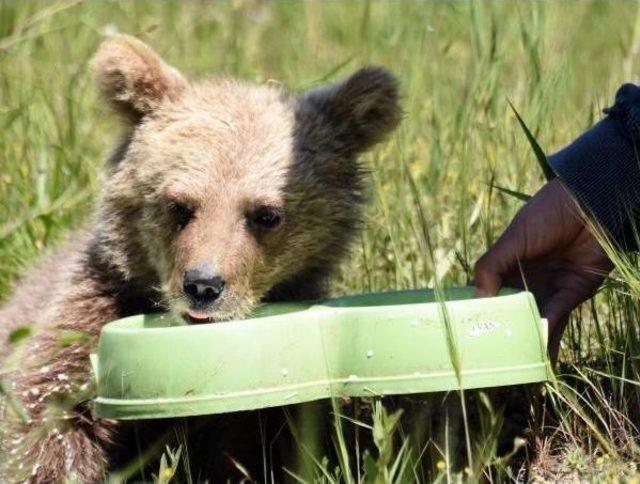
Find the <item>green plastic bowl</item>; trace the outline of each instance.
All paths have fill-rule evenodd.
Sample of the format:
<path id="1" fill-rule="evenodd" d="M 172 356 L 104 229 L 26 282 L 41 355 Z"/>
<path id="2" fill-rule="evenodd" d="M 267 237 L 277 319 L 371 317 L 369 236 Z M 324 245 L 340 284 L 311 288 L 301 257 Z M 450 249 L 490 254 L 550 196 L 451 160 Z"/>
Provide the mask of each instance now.
<path id="1" fill-rule="evenodd" d="M 445 290 L 446 303 L 436 302 L 433 290 L 418 290 L 353 296 L 313 303 L 280 303 L 264 305 L 248 320 L 177 327 L 167 315 L 139 315 L 116 321 L 105 326 L 101 334 L 97 355 L 91 355 L 99 392 L 93 410 L 96 417 L 119 419 L 140 419 L 211 414 L 293 404 L 332 397 L 407 394 L 531 383 L 548 380 L 550 373 L 546 352 L 547 328 L 530 293 L 512 291 L 493 298 L 473 299 L 473 289 L 467 287 Z M 456 354 L 458 370 L 456 375 L 451 355 Z M 452 339 L 447 337 L 447 325 L 451 328 Z"/>

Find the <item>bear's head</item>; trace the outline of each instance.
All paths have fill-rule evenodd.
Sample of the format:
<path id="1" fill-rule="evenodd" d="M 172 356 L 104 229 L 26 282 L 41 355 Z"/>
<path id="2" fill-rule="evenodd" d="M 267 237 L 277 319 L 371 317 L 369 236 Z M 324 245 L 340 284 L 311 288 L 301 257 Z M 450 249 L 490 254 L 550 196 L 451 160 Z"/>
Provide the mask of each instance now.
<path id="1" fill-rule="evenodd" d="M 189 322 L 221 321 L 243 316 L 263 299 L 319 297 L 328 274 L 345 253 L 360 221 L 363 198 L 363 169 L 356 157 L 383 139 L 398 125 L 401 116 L 396 79 L 384 69 L 375 67 L 362 68 L 343 82 L 294 96 L 275 85 L 256 85 L 228 78 L 190 82 L 141 41 L 122 34 L 103 41 L 92 63 L 103 95 L 126 121 L 126 138 L 109 161 L 104 189 L 94 230 L 95 254 L 126 280 L 138 280 L 157 287 L 164 306 Z"/>

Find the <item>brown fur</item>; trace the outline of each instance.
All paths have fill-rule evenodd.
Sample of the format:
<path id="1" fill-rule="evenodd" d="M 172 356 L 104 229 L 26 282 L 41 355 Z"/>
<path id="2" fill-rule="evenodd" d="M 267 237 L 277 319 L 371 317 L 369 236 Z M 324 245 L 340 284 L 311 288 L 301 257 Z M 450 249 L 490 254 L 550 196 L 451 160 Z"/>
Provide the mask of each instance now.
<path id="1" fill-rule="evenodd" d="M 124 140 L 109 161 L 103 192 L 91 230 L 25 279 L 0 313 L 0 357 L 10 354 L 7 336 L 16 325 L 32 324 L 39 330 L 5 361 L 5 378 L 30 415 L 24 423 L 7 408 L 2 447 L 5 480 L 58 481 L 70 476 L 86 483 L 102 479 L 109 461 L 107 450 L 117 436 L 117 423 L 92 419 L 89 411 L 92 392 L 88 357 L 104 324 L 121 316 L 163 309 L 181 316 L 189 305 L 181 287 L 184 271 L 200 263 L 213 263 L 226 278 L 226 288 L 209 313 L 215 321 L 243 317 L 261 300 L 319 298 L 324 292 L 327 277 L 347 251 L 348 245 L 359 225 L 363 194 L 363 172 L 355 157 L 389 134 L 400 120 L 395 79 L 382 68 L 364 68 L 342 83 L 294 97 L 279 89 L 226 79 L 190 83 L 139 40 L 124 35 L 105 40 L 92 62 L 104 96 L 124 118 L 128 129 Z M 282 224 L 269 232 L 257 233 L 247 225 L 246 215 L 259 207 L 275 207 L 282 216 Z M 175 204 L 187 205 L 195 216 L 181 228 L 173 210 Z"/>

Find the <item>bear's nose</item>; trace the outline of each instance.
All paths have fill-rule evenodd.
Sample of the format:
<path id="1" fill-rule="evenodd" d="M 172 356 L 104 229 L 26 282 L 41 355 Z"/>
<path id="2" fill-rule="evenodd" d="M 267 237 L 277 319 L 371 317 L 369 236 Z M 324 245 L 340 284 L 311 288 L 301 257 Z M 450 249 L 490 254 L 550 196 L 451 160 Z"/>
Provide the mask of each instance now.
<path id="1" fill-rule="evenodd" d="M 185 271 L 183 281 L 183 291 L 197 307 L 214 302 L 222 292 L 225 285 L 225 281 L 221 275 L 214 270 L 210 264 L 205 264 Z"/>

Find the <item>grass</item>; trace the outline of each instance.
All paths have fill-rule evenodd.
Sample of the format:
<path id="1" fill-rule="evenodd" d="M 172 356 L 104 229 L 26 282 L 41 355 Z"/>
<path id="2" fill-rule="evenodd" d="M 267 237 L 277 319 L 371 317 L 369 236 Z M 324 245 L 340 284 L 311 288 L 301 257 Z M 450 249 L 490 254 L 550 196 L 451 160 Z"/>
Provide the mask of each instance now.
<path id="1" fill-rule="evenodd" d="M 114 139 L 114 122 L 98 99 L 86 65 L 104 31 L 115 29 L 142 37 L 187 75 L 229 74 L 257 81 L 277 80 L 297 90 L 342 77 L 361 64 L 375 63 L 387 66 L 401 77 L 405 118 L 397 136 L 366 159 L 373 172 L 365 232 L 334 284 L 336 294 L 468 283 L 474 261 L 500 233 L 523 202 L 511 194 L 532 194 L 545 182 L 534 153 L 509 104 L 509 100 L 547 154 L 571 140 L 600 117 L 600 110 L 609 104 L 618 85 L 632 78 L 640 61 L 640 6 L 630 2 L 430 2 L 233 2 L 212 5 L 198 2 L 23 2 L 0 0 L 0 299 L 7 296 L 16 279 L 42 251 L 87 220 L 100 185 L 99 167 Z M 557 381 L 515 409 L 512 397 L 502 409 L 482 393 L 395 402 L 361 402 L 335 409 L 334 450 L 326 455 L 303 439 L 299 443 L 300 471 L 290 470 L 293 480 L 329 482 L 379 482 L 531 479 L 638 480 L 640 387 L 639 364 L 640 273 L 636 258 L 609 251 L 618 269 L 597 297 L 577 311 L 563 341 Z M 169 480 L 187 450 L 172 449 L 158 465 L 157 480 Z M 516 440 L 503 444 L 498 434 L 520 418 Z M 405 409 L 403 419 L 397 418 L 396 407 Z"/>

